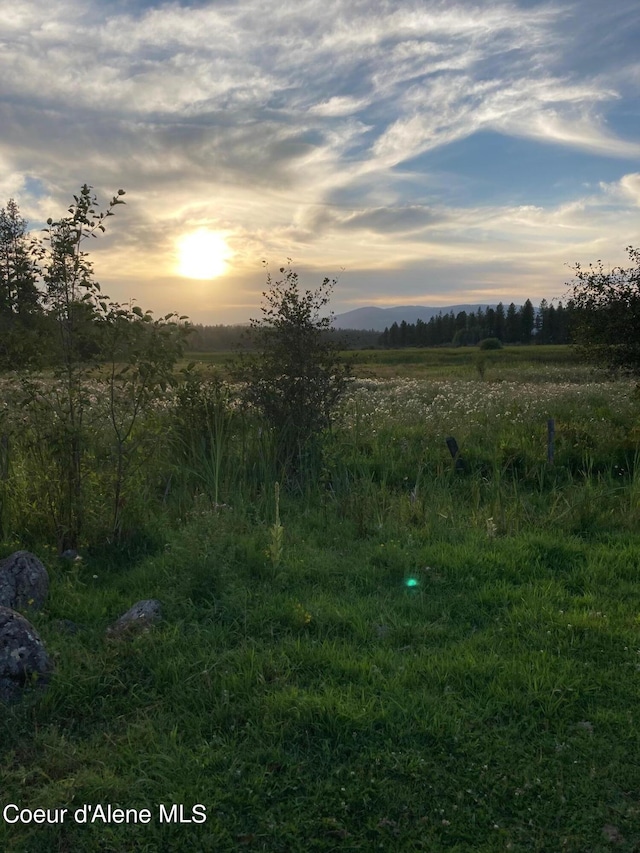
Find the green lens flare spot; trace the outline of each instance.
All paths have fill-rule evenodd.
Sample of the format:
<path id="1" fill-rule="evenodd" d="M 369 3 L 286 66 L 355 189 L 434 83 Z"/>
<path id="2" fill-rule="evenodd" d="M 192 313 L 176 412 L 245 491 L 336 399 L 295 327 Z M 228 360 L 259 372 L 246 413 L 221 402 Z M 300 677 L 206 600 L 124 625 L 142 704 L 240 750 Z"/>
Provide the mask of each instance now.
<path id="1" fill-rule="evenodd" d="M 409 588 L 413 588 L 418 586 L 419 585 L 419 581 L 415 578 L 409 578 L 405 580 L 405 586 Z"/>

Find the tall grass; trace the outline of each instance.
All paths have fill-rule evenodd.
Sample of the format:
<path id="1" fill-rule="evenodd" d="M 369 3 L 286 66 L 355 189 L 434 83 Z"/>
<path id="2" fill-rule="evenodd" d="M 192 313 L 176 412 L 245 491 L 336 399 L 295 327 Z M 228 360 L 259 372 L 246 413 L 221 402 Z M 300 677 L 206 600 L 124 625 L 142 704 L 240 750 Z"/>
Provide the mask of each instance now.
<path id="1" fill-rule="evenodd" d="M 576 503 L 586 506 L 597 492 L 599 506 L 626 502 L 629 527 L 637 517 L 638 403 L 632 383 L 603 381 L 570 382 L 547 367 L 533 381 L 525 369 L 519 381 L 384 379 L 362 379 L 354 382 L 340 413 L 316 455 L 300 456 L 297 468 L 308 467 L 299 499 L 312 504 L 334 500 L 355 512 L 365 527 L 363 504 L 376 508 L 377 521 L 399 502 L 413 498 L 414 515 L 426 499 L 446 515 L 454 493 L 457 508 L 467 507 L 477 516 L 486 515 L 510 530 L 524 526 L 544 507 L 563 518 L 575 513 L 576 494 L 588 495 Z M 274 486 L 285 475 L 278 463 L 277 436 L 251 412 L 240 408 L 236 390 L 217 377 L 205 382 L 192 375 L 177 391 L 172 402 L 161 402 L 141 415 L 126 441 L 113 448 L 99 394 L 90 394 L 83 445 L 85 544 L 107 540 L 114 525 L 106 511 L 112 491 L 112 467 L 127 451 L 131 464 L 126 485 L 119 480 L 117 522 L 126 535 L 162 516 L 177 522 L 188 513 L 194 500 L 267 512 Z M 54 460 L 46 456 L 54 445 L 42 441 L 42 429 L 32 430 L 29 413 L 17 408 L 5 414 L 0 475 L 3 532 L 12 539 L 33 547 L 42 536 L 56 536 L 58 475 Z M 467 474 L 454 471 L 443 439 L 456 436 Z M 546 463 L 546 421 L 551 416 L 556 420 L 555 465 Z M 588 524 L 587 508 L 582 523 Z"/>
<path id="2" fill-rule="evenodd" d="M 56 660 L 56 674 L 47 692 L 5 710 L 0 738 L 0 786 L 4 799 L 30 808 L 102 802 L 141 808 L 172 802 L 207 805 L 205 825 L 135 825 L 0 825 L 0 846 L 7 851 L 261 850 L 268 851 L 399 850 L 456 851 L 607 850 L 612 847 L 631 853 L 640 843 L 637 797 L 640 775 L 634 752 L 637 743 L 640 481 L 638 402 L 629 382 L 572 381 L 540 365 L 502 382 L 488 368 L 484 378 L 362 379 L 355 383 L 302 490 L 282 487 L 271 434 L 251 412 L 238 408 L 233 386 L 195 381 L 139 423 L 152 429 L 154 453 L 136 474 L 140 497 L 123 507 L 123 522 L 133 533 L 116 547 L 99 540 L 107 449 L 100 450 L 99 430 L 88 450 L 96 471 L 86 488 L 96 540 L 83 542 L 81 562 L 71 564 L 54 558 L 45 512 L 36 504 L 43 487 L 28 454 L 27 432 L 11 433 L 7 524 L 1 553 L 27 543 L 45 557 L 51 576 L 51 598 L 44 612 L 31 617 Z M 159 597 L 165 620 L 155 630 L 127 642 L 106 642 L 103 629 L 138 598 Z M 546 418 L 556 417 L 556 462 L 546 462 Z M 456 469 L 443 439 L 455 435 L 466 466 Z M 77 622 L 77 634 L 62 634 L 57 619 Z"/>

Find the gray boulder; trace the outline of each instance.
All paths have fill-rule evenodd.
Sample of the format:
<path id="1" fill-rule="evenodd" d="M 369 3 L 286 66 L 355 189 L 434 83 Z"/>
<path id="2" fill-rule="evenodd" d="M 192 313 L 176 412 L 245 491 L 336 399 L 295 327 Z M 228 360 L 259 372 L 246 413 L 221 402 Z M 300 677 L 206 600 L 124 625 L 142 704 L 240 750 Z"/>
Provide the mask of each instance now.
<path id="1" fill-rule="evenodd" d="M 51 660 L 38 633 L 24 617 L 7 607 L 0 606 L 0 700 L 6 702 L 21 698 L 23 690 L 29 686 L 45 687 L 48 682 L 53 668 Z"/>
<path id="2" fill-rule="evenodd" d="M 49 577 L 46 569 L 40 560 L 34 555 L 27 551 L 22 550 L 14 553 L 0 562 L 0 606 L 19 610 L 40 609 L 46 600 L 49 586 Z"/>
<path id="3" fill-rule="evenodd" d="M 107 628 L 107 636 L 113 638 L 140 633 L 144 631 L 148 631 L 152 625 L 160 620 L 162 616 L 161 603 L 155 599 L 141 600 L 135 604 L 112 625 Z"/>

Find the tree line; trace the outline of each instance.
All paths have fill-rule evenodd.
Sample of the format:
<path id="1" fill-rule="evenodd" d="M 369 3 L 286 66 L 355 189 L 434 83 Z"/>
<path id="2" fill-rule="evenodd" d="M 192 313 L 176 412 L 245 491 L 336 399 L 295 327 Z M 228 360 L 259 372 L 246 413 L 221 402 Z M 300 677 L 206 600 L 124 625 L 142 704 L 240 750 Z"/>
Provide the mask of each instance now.
<path id="1" fill-rule="evenodd" d="M 108 301 L 92 277 L 92 266 L 80 244 L 105 229 L 103 220 L 112 215 L 114 206 L 123 203 L 120 190 L 104 213 L 99 212 L 90 187 L 84 185 L 65 217 L 55 222 L 49 218 L 44 237 L 28 238 L 26 222 L 13 198 L 0 211 L 0 370 L 52 365 L 70 358 L 75 362 L 99 360 L 117 339 L 119 348 L 133 329 L 138 337 L 135 348 L 130 340 L 127 345 L 133 351 L 144 339 L 151 353 L 158 335 L 174 339 L 178 350 L 186 344 L 195 351 L 250 349 L 252 337 L 243 326 L 193 326 L 172 314 L 153 322 L 149 312 Z M 620 369 L 640 370 L 640 249 L 628 246 L 631 267 L 605 270 L 601 261 L 584 269 L 576 263 L 568 301 L 555 304 L 542 300 L 537 311 L 529 298 L 521 307 L 513 303 L 467 312 L 439 314 L 426 321 L 394 323 L 381 334 L 373 331 L 321 329 L 322 338 L 338 342 L 343 348 L 472 345 L 491 337 L 505 343 L 576 344 L 584 356 Z"/>
<path id="2" fill-rule="evenodd" d="M 190 328 L 188 347 L 190 352 L 232 352 L 236 350 L 255 350 L 256 344 L 249 325 L 225 325 L 219 324 L 213 325 L 193 324 Z M 373 348 L 379 346 L 379 339 L 380 333 L 374 330 L 343 329 L 339 330 L 328 328 L 321 331 L 323 339 L 334 341 L 343 349 L 356 349 Z"/>
<path id="3" fill-rule="evenodd" d="M 571 299 L 564 305 L 561 301 L 555 304 L 542 300 L 537 311 L 528 298 L 522 306 L 516 306 L 513 302 L 505 309 L 503 303 L 483 310 L 480 306 L 477 311 L 461 311 L 456 314 L 452 311 L 433 316 L 428 322 L 418 319 L 415 323 L 395 322 L 384 330 L 378 340 L 379 345 L 390 348 L 440 346 L 444 345 L 463 346 L 475 345 L 486 338 L 495 338 L 506 344 L 566 344 L 571 342 L 572 321 L 575 314 L 575 304 Z"/>
<path id="4" fill-rule="evenodd" d="M 76 287 L 72 294 L 55 293 L 65 265 L 72 264 L 73 241 L 64 249 L 65 242 L 76 231 L 72 216 L 54 228 L 59 258 L 50 255 L 48 271 L 42 267 L 42 240 L 28 238 L 26 220 L 21 216 L 16 202 L 12 198 L 0 212 L 0 368 L 43 367 L 61 360 L 61 332 L 72 330 L 76 355 L 82 361 L 97 358 L 102 345 L 101 336 L 105 312 L 100 310 L 100 300 L 82 288 L 82 279 L 89 271 L 76 270 Z M 323 336 L 338 342 L 343 349 L 377 347 L 423 347 L 447 345 L 473 345 L 486 338 L 497 338 L 504 343 L 569 343 L 573 304 L 550 304 L 543 300 L 537 312 L 528 298 L 522 306 L 498 304 L 495 308 L 466 312 L 439 314 L 428 321 L 394 323 L 381 334 L 371 330 L 323 330 Z M 248 350 L 254 349 L 254 341 L 246 325 L 190 325 L 187 346 L 193 352 Z"/>

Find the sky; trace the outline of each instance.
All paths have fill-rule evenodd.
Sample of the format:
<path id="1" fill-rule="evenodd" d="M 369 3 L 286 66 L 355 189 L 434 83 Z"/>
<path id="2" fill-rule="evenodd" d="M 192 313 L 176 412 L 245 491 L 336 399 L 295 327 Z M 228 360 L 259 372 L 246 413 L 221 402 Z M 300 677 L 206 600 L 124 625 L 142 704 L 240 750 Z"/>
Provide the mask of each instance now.
<path id="1" fill-rule="evenodd" d="M 627 245 L 640 246 L 640 10 L 637 0 L 576 0 L 572 2 L 432 0 L 200 0 L 162 3 L 149 0 L 0 0 L 0 207 L 13 197 L 33 230 L 62 215 L 82 184 L 92 185 L 104 206 L 119 188 L 127 192 L 105 234 L 88 246 L 98 280 L 111 298 L 163 314 L 174 310 L 200 323 L 236 323 L 259 315 L 267 265 L 274 279 L 290 258 L 304 288 L 315 289 L 325 276 L 337 279 L 330 307 L 337 313 L 364 306 L 429 305 L 535 301 L 565 296 L 575 263 L 625 264 Z"/>

